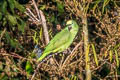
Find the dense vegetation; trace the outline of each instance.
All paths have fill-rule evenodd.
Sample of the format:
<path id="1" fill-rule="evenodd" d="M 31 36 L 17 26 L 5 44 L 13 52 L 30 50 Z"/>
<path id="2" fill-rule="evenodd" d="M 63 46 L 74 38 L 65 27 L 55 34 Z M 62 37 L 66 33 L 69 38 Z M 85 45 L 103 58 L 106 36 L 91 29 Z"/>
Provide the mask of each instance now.
<path id="1" fill-rule="evenodd" d="M 119 80 L 120 76 L 120 63 L 119 65 L 120 57 L 120 4 L 120 0 L 0 0 L 0 80 L 28 80 L 26 79 L 35 80 L 86 80 L 98 80 L 102 79 L 107 80 Z M 38 53 L 33 52 L 36 45 L 38 50 L 44 51 L 45 47 L 54 36 L 56 34 L 62 30 L 65 26 L 65 24 L 70 18 L 78 22 L 79 27 L 79 31 L 74 41 L 67 52 L 63 52 L 55 55 L 52 54 L 45 59 L 44 62 L 37 62 L 37 57 Z"/>

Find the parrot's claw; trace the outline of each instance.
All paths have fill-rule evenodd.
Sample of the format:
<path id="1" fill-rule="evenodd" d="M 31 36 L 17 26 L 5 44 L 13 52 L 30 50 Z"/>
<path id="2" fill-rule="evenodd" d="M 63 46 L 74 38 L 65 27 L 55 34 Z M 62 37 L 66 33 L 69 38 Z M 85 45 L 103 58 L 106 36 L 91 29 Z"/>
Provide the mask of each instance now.
<path id="1" fill-rule="evenodd" d="M 70 48 L 66 49 L 68 50 L 63 51 L 64 54 L 70 54 L 71 52 Z"/>

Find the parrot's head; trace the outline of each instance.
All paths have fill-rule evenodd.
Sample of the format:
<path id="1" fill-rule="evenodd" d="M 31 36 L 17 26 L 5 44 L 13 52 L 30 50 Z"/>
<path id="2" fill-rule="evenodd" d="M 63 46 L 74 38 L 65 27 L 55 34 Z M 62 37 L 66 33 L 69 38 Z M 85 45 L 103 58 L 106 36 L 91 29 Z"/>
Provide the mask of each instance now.
<path id="1" fill-rule="evenodd" d="M 77 21 L 71 20 L 70 20 L 66 22 L 66 26 L 67 26 L 69 31 L 73 33 L 76 32 L 77 33 L 78 32 L 78 28 L 79 28 L 77 23 L 75 22 Z"/>

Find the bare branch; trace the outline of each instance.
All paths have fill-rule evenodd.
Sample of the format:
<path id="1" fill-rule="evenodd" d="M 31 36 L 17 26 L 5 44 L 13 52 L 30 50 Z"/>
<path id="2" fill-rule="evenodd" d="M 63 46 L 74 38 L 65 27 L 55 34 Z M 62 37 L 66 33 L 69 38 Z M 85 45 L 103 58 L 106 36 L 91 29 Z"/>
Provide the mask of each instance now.
<path id="1" fill-rule="evenodd" d="M 46 23 L 45 17 L 42 11 L 40 9 L 40 12 L 42 23 L 44 31 L 44 33 L 46 44 L 50 43 L 49 42 L 49 38 L 48 31 Z"/>

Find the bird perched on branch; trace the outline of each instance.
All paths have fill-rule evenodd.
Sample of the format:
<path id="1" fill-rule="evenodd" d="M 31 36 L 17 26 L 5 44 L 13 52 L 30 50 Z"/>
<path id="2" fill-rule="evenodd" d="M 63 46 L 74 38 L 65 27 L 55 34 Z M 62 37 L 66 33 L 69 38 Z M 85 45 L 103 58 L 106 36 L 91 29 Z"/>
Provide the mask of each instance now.
<path id="1" fill-rule="evenodd" d="M 67 20 L 66 26 L 62 31 L 55 35 L 53 39 L 49 42 L 41 56 L 38 58 L 38 61 L 41 61 L 47 56 L 51 53 L 55 53 L 58 52 L 58 53 L 63 51 L 69 47 L 73 41 L 78 31 L 79 27 L 77 23 L 75 23 L 77 22 L 73 20 L 69 20 L 68 22 Z"/>

